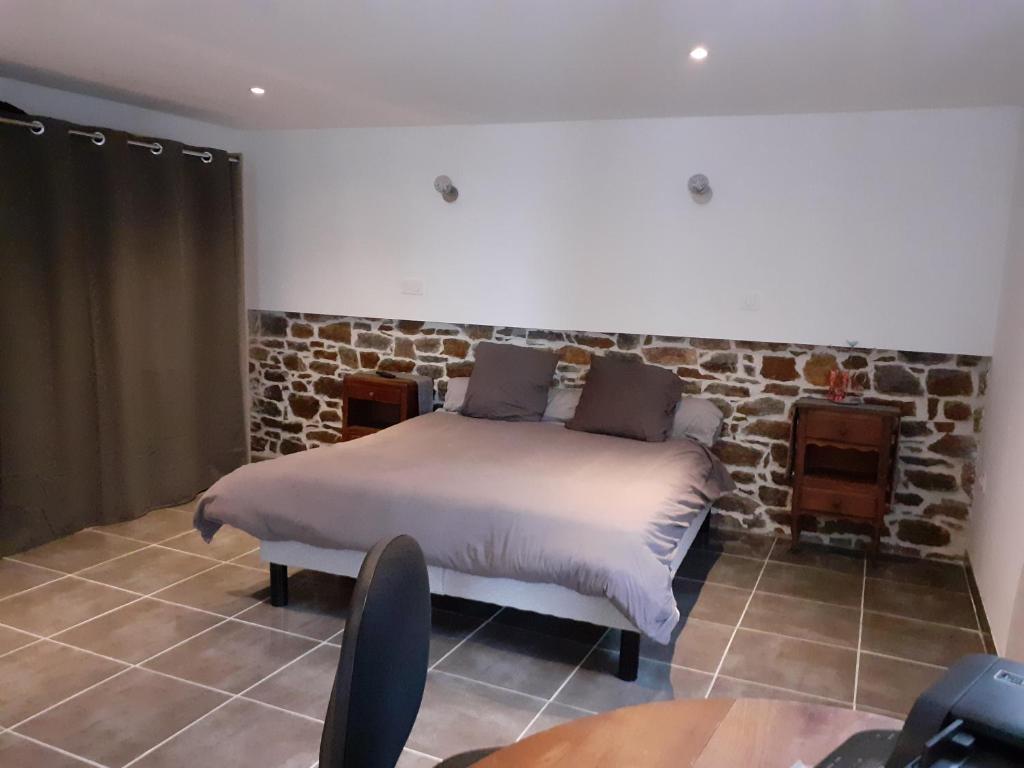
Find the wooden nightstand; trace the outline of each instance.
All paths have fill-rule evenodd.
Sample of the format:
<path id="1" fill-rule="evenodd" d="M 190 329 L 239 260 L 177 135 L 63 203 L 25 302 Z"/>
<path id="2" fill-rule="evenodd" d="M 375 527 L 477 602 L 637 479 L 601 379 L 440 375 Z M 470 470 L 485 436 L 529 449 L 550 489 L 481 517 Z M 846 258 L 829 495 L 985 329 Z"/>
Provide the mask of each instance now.
<path id="1" fill-rule="evenodd" d="M 885 516 L 890 508 L 898 443 L 900 412 L 895 407 L 839 404 L 821 399 L 806 398 L 797 401 L 794 410 L 791 445 L 791 475 L 793 487 L 791 506 L 793 548 L 799 547 L 801 520 L 804 515 L 820 515 L 843 518 L 870 524 L 873 528 L 872 552 L 877 553 Z"/>
<path id="2" fill-rule="evenodd" d="M 371 434 L 405 420 L 419 415 L 418 381 L 408 378 L 387 378 L 374 374 L 350 374 L 344 377 L 342 398 L 343 418 L 342 442 Z"/>

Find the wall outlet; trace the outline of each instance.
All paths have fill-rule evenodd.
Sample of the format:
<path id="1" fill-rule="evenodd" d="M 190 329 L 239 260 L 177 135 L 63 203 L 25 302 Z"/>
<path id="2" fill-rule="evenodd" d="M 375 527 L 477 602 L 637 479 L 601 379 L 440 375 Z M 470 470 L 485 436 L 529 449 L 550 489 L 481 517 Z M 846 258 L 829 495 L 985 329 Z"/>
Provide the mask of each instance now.
<path id="1" fill-rule="evenodd" d="M 740 308 L 743 311 L 756 312 L 761 309 L 761 294 L 757 292 L 748 292 L 741 295 Z"/>
<path id="2" fill-rule="evenodd" d="M 400 290 L 403 295 L 423 295 L 423 284 L 421 280 L 415 279 L 403 279 L 400 284 Z"/>

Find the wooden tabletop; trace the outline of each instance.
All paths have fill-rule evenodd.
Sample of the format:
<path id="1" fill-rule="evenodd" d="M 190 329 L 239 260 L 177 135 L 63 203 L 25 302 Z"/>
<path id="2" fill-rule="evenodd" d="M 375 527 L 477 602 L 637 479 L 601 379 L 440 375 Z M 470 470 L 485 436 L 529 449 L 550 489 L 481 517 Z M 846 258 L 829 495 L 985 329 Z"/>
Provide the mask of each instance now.
<path id="1" fill-rule="evenodd" d="M 735 768 L 790 768 L 799 760 L 812 767 L 852 734 L 868 729 L 901 729 L 902 722 L 884 716 L 821 705 L 757 699 L 676 700 L 620 709 L 566 723 L 507 747 L 476 763 L 474 768 L 526 768 L 532 766 L 572 766 L 576 768 L 620 768 L 624 766 L 643 766 L 647 768 Z"/>

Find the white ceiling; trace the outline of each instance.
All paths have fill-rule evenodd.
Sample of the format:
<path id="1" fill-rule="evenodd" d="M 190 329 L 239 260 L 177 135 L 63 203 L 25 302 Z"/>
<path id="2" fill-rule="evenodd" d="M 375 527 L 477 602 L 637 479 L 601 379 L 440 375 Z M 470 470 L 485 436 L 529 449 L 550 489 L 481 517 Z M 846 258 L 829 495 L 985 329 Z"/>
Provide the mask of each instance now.
<path id="1" fill-rule="evenodd" d="M 276 128 L 451 124 L 723 114 L 777 113 L 1009 105 L 1024 105 L 1024 0 L 361 0 L 0 0 L 0 75 L 113 98 L 245 128 Z M 702 64 L 690 61 L 686 53 L 699 42 L 711 51 Z M 268 95 L 257 99 L 247 92 L 251 85 L 265 86 Z"/>

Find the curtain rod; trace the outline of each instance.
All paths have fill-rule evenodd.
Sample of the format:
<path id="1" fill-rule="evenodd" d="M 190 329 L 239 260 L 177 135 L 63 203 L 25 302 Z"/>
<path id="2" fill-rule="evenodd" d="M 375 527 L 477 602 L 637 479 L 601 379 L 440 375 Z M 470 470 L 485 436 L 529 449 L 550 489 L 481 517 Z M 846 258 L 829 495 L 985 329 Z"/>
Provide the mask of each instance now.
<path id="1" fill-rule="evenodd" d="M 0 123 L 29 128 L 34 135 L 42 135 L 45 131 L 45 125 L 39 120 L 26 121 L 0 116 Z M 101 131 L 83 131 L 69 128 L 68 134 L 89 138 L 97 147 L 106 144 L 106 137 Z M 163 145 L 158 142 L 148 142 L 129 139 L 126 144 L 149 149 L 153 155 L 160 155 L 163 151 Z M 184 148 L 181 152 L 186 155 L 200 158 L 205 164 L 213 161 L 213 154 L 207 150 L 202 151 Z M 228 154 L 227 158 L 229 162 L 239 163 L 239 155 Z"/>

